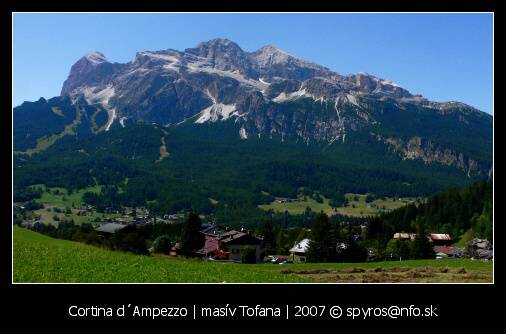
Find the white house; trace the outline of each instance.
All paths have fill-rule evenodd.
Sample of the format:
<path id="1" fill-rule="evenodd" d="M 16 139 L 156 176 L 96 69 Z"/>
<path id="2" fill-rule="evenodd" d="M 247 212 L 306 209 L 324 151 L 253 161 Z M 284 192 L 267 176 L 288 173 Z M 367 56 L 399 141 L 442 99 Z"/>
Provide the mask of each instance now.
<path id="1" fill-rule="evenodd" d="M 306 260 L 305 256 L 308 248 L 309 247 L 310 239 L 305 238 L 301 241 L 293 246 L 289 251 L 295 263 L 296 262 L 305 262 Z"/>

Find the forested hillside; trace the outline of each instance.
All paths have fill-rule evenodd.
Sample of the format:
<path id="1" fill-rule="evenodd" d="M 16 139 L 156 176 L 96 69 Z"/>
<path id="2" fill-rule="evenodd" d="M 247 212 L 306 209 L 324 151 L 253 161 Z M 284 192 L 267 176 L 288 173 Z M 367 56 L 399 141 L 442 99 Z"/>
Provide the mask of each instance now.
<path id="1" fill-rule="evenodd" d="M 377 240 L 384 245 L 397 232 L 416 232 L 419 225 L 423 226 L 426 232 L 437 233 L 448 233 L 456 240 L 462 237 L 464 233 L 493 241 L 493 186 L 492 181 L 481 181 L 462 189 L 454 189 L 429 197 L 425 203 L 419 205 L 411 204 L 385 214 L 370 218 L 368 228 L 368 238 Z"/>

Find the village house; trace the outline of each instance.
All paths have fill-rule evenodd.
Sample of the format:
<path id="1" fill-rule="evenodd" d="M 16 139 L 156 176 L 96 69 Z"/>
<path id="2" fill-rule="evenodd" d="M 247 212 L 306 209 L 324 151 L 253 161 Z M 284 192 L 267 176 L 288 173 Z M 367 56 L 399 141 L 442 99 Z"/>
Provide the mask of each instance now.
<path id="1" fill-rule="evenodd" d="M 128 217 L 120 217 L 115 220 L 116 223 L 125 225 L 129 223 Z"/>
<path id="2" fill-rule="evenodd" d="M 263 240 L 250 234 L 243 229 L 241 231 L 231 230 L 229 231 L 214 224 L 203 224 L 201 231 L 205 236 L 205 242 L 204 247 L 196 252 L 196 254 L 217 260 L 241 261 L 242 250 L 247 247 L 251 248 L 255 250 L 256 262 L 260 262 Z"/>
<path id="3" fill-rule="evenodd" d="M 444 234 L 430 233 L 428 237 L 434 246 L 451 246 L 452 242 L 452 239 L 449 234 Z"/>
<path id="4" fill-rule="evenodd" d="M 185 218 L 184 214 L 165 214 L 164 216 L 163 214 L 163 219 L 175 222 L 183 220 Z"/>
<path id="5" fill-rule="evenodd" d="M 241 261 L 241 256 L 242 250 L 247 247 L 255 249 L 255 257 L 257 263 L 261 262 L 261 252 L 262 248 L 263 240 L 250 234 L 250 233 L 231 230 L 222 235 L 219 240 L 220 248 L 229 252 L 229 256 L 228 259 L 234 261 Z"/>
<path id="6" fill-rule="evenodd" d="M 277 199 L 273 202 L 278 203 L 288 203 L 297 202 L 298 200 L 298 199 L 282 198 L 278 199 Z"/>
<path id="7" fill-rule="evenodd" d="M 14 213 L 15 212 L 23 211 L 25 210 L 25 206 L 22 204 L 18 203 L 14 203 L 13 206 Z"/>
<path id="8" fill-rule="evenodd" d="M 393 237 L 393 239 L 408 240 L 413 240 L 416 238 L 416 234 L 414 233 L 407 233 L 402 232 L 398 233 L 395 233 Z"/>
<path id="9" fill-rule="evenodd" d="M 221 236 L 227 232 L 227 229 L 225 229 L 215 225 L 216 224 L 202 224 L 202 226 L 201 233 L 202 233 L 207 236 L 215 237 L 219 237 Z"/>
<path id="10" fill-rule="evenodd" d="M 216 260 L 228 260 L 230 253 L 222 249 L 220 243 L 220 238 L 215 236 L 207 235 L 205 237 L 205 244 L 203 248 L 197 252 L 197 254 Z"/>
<path id="11" fill-rule="evenodd" d="M 85 212 L 89 212 L 93 211 L 94 207 L 90 205 L 84 204 L 82 204 L 80 210 L 87 211 Z"/>
<path id="12" fill-rule="evenodd" d="M 295 263 L 297 262 L 302 263 L 306 262 L 306 254 L 307 250 L 309 247 L 310 239 L 306 238 L 299 242 L 294 245 L 289 251 L 293 261 Z"/>
<path id="13" fill-rule="evenodd" d="M 113 234 L 126 227 L 127 225 L 120 224 L 114 223 L 105 223 L 96 228 L 95 229 L 99 235 L 105 236 L 109 236 Z"/>
<path id="14" fill-rule="evenodd" d="M 86 210 L 77 210 L 77 216 L 86 216 L 88 211 Z"/>
<path id="15" fill-rule="evenodd" d="M 437 258 L 441 259 L 442 258 L 461 258 L 462 256 L 463 250 L 455 247 L 449 246 L 439 246 L 437 245 L 433 247 Z"/>
<path id="16" fill-rule="evenodd" d="M 437 259 L 446 258 L 458 258 L 462 257 L 462 250 L 458 248 L 452 247 L 452 239 L 449 234 L 429 233 L 427 237 L 433 246 L 435 254 Z M 394 234 L 393 239 L 406 240 L 413 241 L 416 237 L 416 233 L 411 233 L 399 232 Z"/>

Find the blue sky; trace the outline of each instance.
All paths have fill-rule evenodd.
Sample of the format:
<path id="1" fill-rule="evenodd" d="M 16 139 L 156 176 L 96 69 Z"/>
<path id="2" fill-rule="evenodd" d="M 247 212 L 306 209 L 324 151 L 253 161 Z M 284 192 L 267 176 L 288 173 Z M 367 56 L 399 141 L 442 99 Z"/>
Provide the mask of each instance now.
<path id="1" fill-rule="evenodd" d="M 183 50 L 210 39 L 220 37 L 235 41 L 246 51 L 253 51 L 266 44 L 272 44 L 295 56 L 321 64 L 341 74 L 365 72 L 394 81 L 414 94 L 420 94 L 434 101 L 460 101 L 492 114 L 492 14 L 487 14 L 14 14 L 14 105 L 44 97 L 48 98 L 58 95 L 72 64 L 89 51 L 102 51 L 111 63 L 132 61 L 137 51 L 172 49 Z"/>

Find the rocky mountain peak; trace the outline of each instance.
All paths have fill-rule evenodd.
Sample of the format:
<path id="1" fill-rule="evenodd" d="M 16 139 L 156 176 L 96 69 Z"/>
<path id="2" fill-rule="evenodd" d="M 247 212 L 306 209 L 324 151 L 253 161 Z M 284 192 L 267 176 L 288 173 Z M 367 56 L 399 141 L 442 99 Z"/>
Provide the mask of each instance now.
<path id="1" fill-rule="evenodd" d="M 258 66 L 261 68 L 267 68 L 276 64 L 280 64 L 287 63 L 291 58 L 295 58 L 285 52 L 279 49 L 272 45 L 266 45 L 261 48 L 253 53 L 253 58 Z"/>
<path id="2" fill-rule="evenodd" d="M 186 53 L 190 53 L 195 55 L 201 57 L 212 59 L 220 58 L 226 56 L 241 56 L 245 53 L 237 44 L 227 39 L 216 38 L 209 41 L 199 43 L 195 48 L 189 48 L 185 50 Z"/>
<path id="3" fill-rule="evenodd" d="M 288 53 L 284 51 L 271 44 L 267 44 L 259 49 L 258 52 L 274 54 L 275 53 L 281 53 L 286 54 Z"/>
<path id="4" fill-rule="evenodd" d="M 235 43 L 227 39 L 218 38 L 198 44 L 195 48 L 189 48 L 184 51 L 186 60 L 189 64 L 200 68 L 205 67 L 209 67 L 224 71 L 238 72 L 247 77 L 254 75 L 250 61 L 245 52 Z"/>
<path id="5" fill-rule="evenodd" d="M 405 89 L 401 87 L 396 83 L 390 80 L 385 80 L 365 72 L 360 72 L 355 74 L 348 76 L 348 81 L 352 82 L 357 88 L 361 93 L 369 94 L 373 94 L 386 95 L 396 98 L 412 98 L 413 96 L 410 92 Z"/>
<path id="6" fill-rule="evenodd" d="M 61 95 L 66 95 L 71 93 L 74 89 L 83 85 L 100 82 L 104 77 L 108 77 L 112 72 L 112 65 L 101 52 L 96 51 L 88 53 L 78 60 L 71 68 L 70 73 L 62 88 Z"/>
<path id="7" fill-rule="evenodd" d="M 86 54 L 83 58 L 91 64 L 93 65 L 97 65 L 106 62 L 108 62 L 106 58 L 101 52 L 95 51 L 96 52 L 91 52 Z"/>

